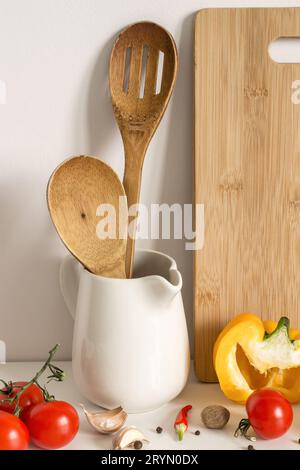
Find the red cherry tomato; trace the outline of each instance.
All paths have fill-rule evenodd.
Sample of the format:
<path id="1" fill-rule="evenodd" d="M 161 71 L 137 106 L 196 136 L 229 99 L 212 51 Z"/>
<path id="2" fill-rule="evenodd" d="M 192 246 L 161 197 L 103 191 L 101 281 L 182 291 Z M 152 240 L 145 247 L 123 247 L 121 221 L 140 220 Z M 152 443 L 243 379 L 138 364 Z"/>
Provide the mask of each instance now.
<path id="1" fill-rule="evenodd" d="M 44 401 L 44 397 L 42 392 L 36 384 L 32 384 L 24 391 L 20 397 L 19 404 L 22 409 L 37 403 Z M 23 381 L 13 382 L 13 391 L 9 396 L 3 393 L 4 389 L 0 390 L 0 410 L 5 411 L 9 413 L 13 413 L 15 409 L 16 404 L 10 404 L 6 402 L 1 402 L 1 400 L 14 397 L 20 389 L 16 386 L 23 386 L 28 383 Z"/>
<path id="2" fill-rule="evenodd" d="M 0 450 L 24 450 L 28 449 L 29 443 L 29 433 L 27 428 L 23 422 L 20 419 L 13 415 L 4 411 L 0 411 Z"/>
<path id="3" fill-rule="evenodd" d="M 257 435 L 265 439 L 272 439 L 277 438 L 285 434 L 292 424 L 293 418 L 293 411 L 290 402 L 278 391 L 270 389 L 260 389 L 251 394 L 247 400 L 246 407 L 247 412 L 250 423 Z"/>
<path id="4" fill-rule="evenodd" d="M 32 442 L 37 446 L 44 449 L 56 449 L 65 446 L 72 441 L 78 431 L 79 425 L 79 418 L 77 412 L 74 407 L 67 403 L 62 401 L 52 401 L 48 402 L 43 402 L 26 409 L 21 417 L 28 427 Z"/>

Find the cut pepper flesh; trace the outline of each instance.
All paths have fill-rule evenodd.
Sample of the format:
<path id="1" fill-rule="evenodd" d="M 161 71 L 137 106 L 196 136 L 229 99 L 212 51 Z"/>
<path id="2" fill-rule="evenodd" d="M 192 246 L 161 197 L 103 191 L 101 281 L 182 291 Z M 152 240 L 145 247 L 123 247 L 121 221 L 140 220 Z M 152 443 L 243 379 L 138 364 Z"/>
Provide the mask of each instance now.
<path id="1" fill-rule="evenodd" d="M 277 323 L 270 321 L 264 322 L 254 314 L 241 314 L 233 319 L 220 334 L 215 344 L 214 351 L 214 364 L 221 388 L 227 397 L 243 404 L 255 389 L 265 387 L 272 387 L 279 390 L 292 402 L 300 402 L 300 332 L 296 330 L 289 330 L 289 321 L 285 316 Z"/>

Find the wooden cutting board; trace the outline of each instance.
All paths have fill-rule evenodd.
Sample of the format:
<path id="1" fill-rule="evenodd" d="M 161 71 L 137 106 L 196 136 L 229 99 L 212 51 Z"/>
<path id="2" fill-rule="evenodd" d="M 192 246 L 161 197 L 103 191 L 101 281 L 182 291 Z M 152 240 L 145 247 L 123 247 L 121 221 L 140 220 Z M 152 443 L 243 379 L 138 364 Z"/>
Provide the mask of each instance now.
<path id="1" fill-rule="evenodd" d="M 195 253 L 194 291 L 195 301 L 195 359 L 197 376 L 204 381 L 215 381 L 212 356 L 214 342 L 218 334 L 228 321 L 240 312 L 254 312 L 266 319 L 287 315 L 294 326 L 300 326 L 300 106 L 297 102 L 300 95 L 293 87 L 295 80 L 300 80 L 300 64 L 279 64 L 272 61 L 268 54 L 268 46 L 275 39 L 282 36 L 300 36 L 300 8 L 252 9 L 206 9 L 197 13 L 195 37 L 195 203 L 204 203 L 205 223 L 204 247 Z"/>

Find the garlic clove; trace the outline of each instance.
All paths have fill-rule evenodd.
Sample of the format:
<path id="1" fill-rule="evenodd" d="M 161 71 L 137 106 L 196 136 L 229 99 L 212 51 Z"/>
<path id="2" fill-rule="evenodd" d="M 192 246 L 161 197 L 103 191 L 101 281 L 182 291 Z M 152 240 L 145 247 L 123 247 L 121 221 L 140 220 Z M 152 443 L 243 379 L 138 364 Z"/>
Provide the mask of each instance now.
<path id="1" fill-rule="evenodd" d="M 132 447 L 136 441 L 146 442 L 149 443 L 149 441 L 143 434 L 139 429 L 134 426 L 129 426 L 131 427 L 126 427 L 120 430 L 117 435 L 114 436 L 113 441 L 113 449 L 116 450 L 121 450 L 130 447 Z"/>
<path id="2" fill-rule="evenodd" d="M 93 413 L 88 412 L 85 408 L 83 404 L 79 404 L 82 408 L 89 423 L 94 429 L 103 434 L 108 434 L 116 432 L 120 430 L 124 424 L 126 420 L 128 415 L 121 407 L 111 410 L 107 410 L 99 412 Z"/>

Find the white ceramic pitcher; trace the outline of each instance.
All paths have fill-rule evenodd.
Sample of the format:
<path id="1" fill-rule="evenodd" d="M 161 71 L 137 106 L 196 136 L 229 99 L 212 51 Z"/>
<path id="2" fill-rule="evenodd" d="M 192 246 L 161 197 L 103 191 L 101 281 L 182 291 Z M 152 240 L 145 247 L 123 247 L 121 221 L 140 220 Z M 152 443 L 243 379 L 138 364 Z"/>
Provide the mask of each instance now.
<path id="1" fill-rule="evenodd" d="M 87 271 L 73 257 L 67 257 L 62 264 L 60 274 L 61 289 L 67 306 L 75 320 L 73 343 L 73 371 L 74 379 L 81 393 L 92 402 L 109 409 L 120 405 L 128 412 L 142 412 L 157 408 L 177 396 L 184 387 L 188 376 L 190 360 L 188 335 L 181 293 L 182 279 L 175 262 L 171 257 L 155 251 L 147 250 L 136 250 L 133 279 L 113 279 L 94 275 Z"/>

